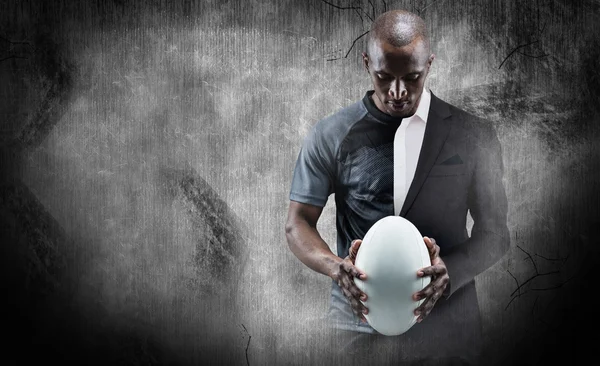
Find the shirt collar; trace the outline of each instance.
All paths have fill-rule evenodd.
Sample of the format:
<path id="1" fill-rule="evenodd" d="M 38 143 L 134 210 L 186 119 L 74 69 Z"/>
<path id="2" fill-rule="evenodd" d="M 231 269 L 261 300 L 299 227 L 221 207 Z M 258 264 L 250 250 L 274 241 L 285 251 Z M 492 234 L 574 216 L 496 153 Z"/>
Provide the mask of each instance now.
<path id="1" fill-rule="evenodd" d="M 417 110 L 413 116 L 406 118 L 407 122 L 411 122 L 420 119 L 422 122 L 427 123 L 428 116 L 431 102 L 431 94 L 428 89 L 424 87 L 419 103 Z"/>

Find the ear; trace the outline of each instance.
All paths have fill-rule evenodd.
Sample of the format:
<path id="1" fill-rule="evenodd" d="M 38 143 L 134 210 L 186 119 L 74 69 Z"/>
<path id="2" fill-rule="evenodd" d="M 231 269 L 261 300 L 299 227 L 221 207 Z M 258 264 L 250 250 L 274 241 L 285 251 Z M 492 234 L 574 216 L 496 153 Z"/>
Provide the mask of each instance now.
<path id="1" fill-rule="evenodd" d="M 426 73 L 428 76 L 433 60 L 435 59 L 435 55 L 432 53 L 429 57 L 427 62 Z"/>
<path id="2" fill-rule="evenodd" d="M 366 52 L 362 52 L 362 56 L 363 64 L 368 73 L 369 71 L 369 57 Z"/>
<path id="3" fill-rule="evenodd" d="M 428 61 L 428 67 L 431 67 L 431 65 L 433 61 L 435 58 L 435 54 L 432 53 L 429 58 Z"/>

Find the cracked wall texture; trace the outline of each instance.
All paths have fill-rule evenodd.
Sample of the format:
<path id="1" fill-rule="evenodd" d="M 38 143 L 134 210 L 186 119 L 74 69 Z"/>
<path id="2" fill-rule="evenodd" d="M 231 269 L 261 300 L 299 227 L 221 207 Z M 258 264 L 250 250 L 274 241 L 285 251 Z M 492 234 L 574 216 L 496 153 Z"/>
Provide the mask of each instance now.
<path id="1" fill-rule="evenodd" d="M 0 13 L 0 65 L 2 189 L 0 204 L 3 245 L 3 274 L 10 341 L 4 343 L 2 359 L 30 361 L 40 358 L 95 363 L 189 364 L 210 361 L 238 364 L 318 364 L 328 334 L 319 326 L 328 304 L 329 280 L 303 266 L 288 250 L 283 231 L 292 172 L 302 139 L 319 119 L 361 98 L 370 85 L 360 60 L 364 37 L 372 19 L 386 7 L 419 11 L 428 25 L 436 58 L 427 84 L 436 95 L 494 123 L 502 143 L 512 244 L 507 257 L 477 278 L 488 364 L 539 363 L 559 359 L 577 360 L 593 351 L 592 341 L 579 334 L 596 326 L 593 272 L 599 223 L 598 163 L 599 73 L 598 1 L 327 1 L 272 1 L 134 2 L 4 1 Z M 330 199 L 318 227 L 331 246 L 335 243 L 334 202 Z"/>

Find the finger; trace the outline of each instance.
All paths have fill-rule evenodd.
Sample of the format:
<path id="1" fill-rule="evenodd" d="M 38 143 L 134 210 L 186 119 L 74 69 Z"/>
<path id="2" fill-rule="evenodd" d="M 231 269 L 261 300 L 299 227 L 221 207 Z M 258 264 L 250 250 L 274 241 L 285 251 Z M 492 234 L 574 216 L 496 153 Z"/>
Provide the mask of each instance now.
<path id="1" fill-rule="evenodd" d="M 417 275 L 418 277 L 431 276 L 441 276 L 446 274 L 448 269 L 444 266 L 438 265 L 432 265 L 434 266 L 430 266 L 422 268 L 417 271 Z"/>
<path id="2" fill-rule="evenodd" d="M 427 246 L 428 249 L 431 249 L 433 247 L 433 243 L 429 237 L 425 236 L 423 238 L 426 246 Z"/>
<path id="3" fill-rule="evenodd" d="M 362 280 L 366 280 L 367 277 L 365 273 L 353 265 L 353 263 L 348 260 L 343 260 L 340 264 L 342 270 L 349 274 Z"/>
<path id="4" fill-rule="evenodd" d="M 423 238 L 426 246 L 430 255 L 432 258 L 439 255 L 439 251 L 440 249 L 438 245 L 436 243 L 435 239 L 424 236 Z"/>
<path id="5" fill-rule="evenodd" d="M 436 301 L 441 297 L 447 285 L 448 281 L 448 277 L 442 277 L 444 278 L 439 278 L 434 281 L 432 281 L 425 287 L 420 291 L 413 294 L 413 300 L 417 301 L 422 299 L 426 299 L 430 297 L 435 297 Z"/>
<path id="6" fill-rule="evenodd" d="M 441 296 L 442 296 L 443 288 L 435 287 L 433 288 L 437 289 L 431 294 L 427 296 L 421 304 L 415 310 L 414 314 L 418 316 L 417 322 L 421 322 L 425 317 L 427 317 Z"/>
<path id="7" fill-rule="evenodd" d="M 437 282 L 433 281 L 425 287 L 421 291 L 417 292 L 417 294 L 418 300 L 430 297 L 438 291 L 439 287 L 436 283 Z"/>
<path id="8" fill-rule="evenodd" d="M 416 308 L 414 313 L 417 317 L 418 315 L 417 322 L 420 322 L 428 316 L 439 298 L 439 297 L 435 296 L 428 297 L 417 309 Z"/>
<path id="9" fill-rule="evenodd" d="M 356 299 L 354 298 L 353 297 L 350 301 L 351 306 L 359 317 L 363 315 L 364 314 L 368 314 L 368 308 L 362 303 Z"/>
<path id="10" fill-rule="evenodd" d="M 358 288 L 352 279 L 348 279 L 347 282 L 346 287 L 353 297 L 362 301 L 366 301 L 367 297 L 367 295 Z"/>
<path id="11" fill-rule="evenodd" d="M 362 240 L 358 239 L 356 239 L 352 241 L 349 253 L 349 255 L 353 263 L 355 261 L 358 251 L 362 242 Z"/>
<path id="12" fill-rule="evenodd" d="M 343 276 L 340 280 L 341 284 L 341 286 L 349 292 L 353 298 L 359 299 L 362 301 L 366 301 L 367 297 L 367 295 L 358 288 L 354 282 L 352 277 L 345 275 L 347 276 Z"/>
<path id="13" fill-rule="evenodd" d="M 367 314 L 368 312 L 368 308 L 361 302 L 356 299 L 347 288 L 343 287 L 342 288 L 342 292 L 349 302 L 353 311 L 358 315 L 363 314 Z"/>

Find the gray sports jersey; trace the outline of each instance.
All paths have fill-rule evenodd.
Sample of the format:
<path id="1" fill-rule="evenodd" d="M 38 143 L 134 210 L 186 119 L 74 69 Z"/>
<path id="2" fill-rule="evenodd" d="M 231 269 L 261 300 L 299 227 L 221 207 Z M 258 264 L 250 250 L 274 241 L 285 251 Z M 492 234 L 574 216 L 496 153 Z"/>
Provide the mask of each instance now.
<path id="1" fill-rule="evenodd" d="M 402 118 L 395 118 L 378 110 L 370 97 L 373 93 L 372 89 L 366 93 L 363 99 L 319 121 L 313 128 L 305 139 L 298 157 L 291 186 L 290 199 L 299 202 L 324 207 L 330 194 L 335 194 L 337 239 L 337 255 L 343 258 L 347 256 L 352 240 L 363 238 L 370 227 L 381 218 L 394 214 L 393 189 L 393 145 L 395 133 L 401 122 Z M 349 304 L 337 284 L 333 281 L 329 316 L 337 328 L 372 333 L 376 332 L 368 325 L 360 322 L 359 318 L 353 313 Z"/>

